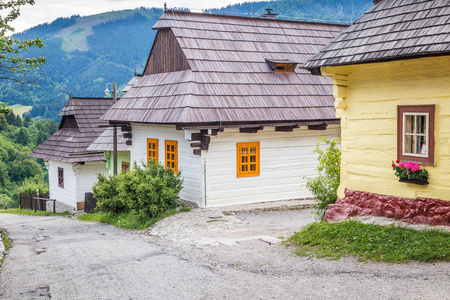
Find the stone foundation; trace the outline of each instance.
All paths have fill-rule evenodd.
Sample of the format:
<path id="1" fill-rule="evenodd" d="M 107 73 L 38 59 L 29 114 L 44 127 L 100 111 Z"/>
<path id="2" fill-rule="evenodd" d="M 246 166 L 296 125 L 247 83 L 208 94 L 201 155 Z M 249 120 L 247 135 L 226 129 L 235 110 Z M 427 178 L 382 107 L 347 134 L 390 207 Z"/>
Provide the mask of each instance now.
<path id="1" fill-rule="evenodd" d="M 429 224 L 434 226 L 439 225 L 450 226 L 450 201 L 446 201 L 433 199 L 423 198 L 412 199 L 382 195 L 365 192 L 346 190 L 344 199 L 338 199 L 335 204 L 329 205 L 325 216 L 325 221 L 341 221 L 353 216 L 378 216 L 392 218 L 414 224 Z"/>
<path id="2" fill-rule="evenodd" d="M 57 213 L 61 213 L 66 212 L 75 213 L 76 211 L 75 207 L 71 206 L 59 201 L 56 201 L 55 206 L 55 212 Z M 53 212 L 53 202 L 51 201 L 47 201 L 46 206 L 46 210 L 49 212 Z"/>

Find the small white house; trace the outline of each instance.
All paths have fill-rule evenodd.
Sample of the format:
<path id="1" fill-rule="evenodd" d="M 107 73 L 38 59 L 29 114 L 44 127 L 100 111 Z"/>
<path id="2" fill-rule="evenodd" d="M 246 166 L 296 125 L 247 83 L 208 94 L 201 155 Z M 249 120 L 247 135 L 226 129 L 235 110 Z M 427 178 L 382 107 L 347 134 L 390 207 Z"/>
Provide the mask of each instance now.
<path id="1" fill-rule="evenodd" d="M 108 123 L 99 119 L 111 107 L 112 99 L 92 98 L 70 98 L 60 113 L 62 117 L 59 130 L 50 137 L 35 150 L 29 156 L 45 159 L 49 174 L 49 187 L 50 199 L 57 199 L 56 206 L 57 212 L 79 210 L 84 210 L 85 193 L 92 192 L 92 187 L 97 179 L 97 174 L 108 174 L 108 170 L 106 167 L 104 154 L 93 151 L 88 151 L 87 147 L 106 129 L 98 126 L 107 124 Z"/>
<path id="2" fill-rule="evenodd" d="M 129 123 L 132 128 L 131 162 L 145 162 L 152 158 L 177 172 L 181 170 L 184 183 L 180 198 L 204 207 L 282 200 L 307 198 L 312 196 L 304 185 L 307 177 L 316 176 L 317 157 L 311 153 L 317 144 L 319 135 L 337 139 L 340 135 L 339 120 L 335 118 L 334 102 L 330 79 L 314 76 L 298 67 L 342 31 L 346 27 L 341 25 L 231 16 L 173 11 L 167 11 L 154 26 L 158 31 L 143 74 L 135 77 L 127 92 L 102 118 L 112 123 Z"/>

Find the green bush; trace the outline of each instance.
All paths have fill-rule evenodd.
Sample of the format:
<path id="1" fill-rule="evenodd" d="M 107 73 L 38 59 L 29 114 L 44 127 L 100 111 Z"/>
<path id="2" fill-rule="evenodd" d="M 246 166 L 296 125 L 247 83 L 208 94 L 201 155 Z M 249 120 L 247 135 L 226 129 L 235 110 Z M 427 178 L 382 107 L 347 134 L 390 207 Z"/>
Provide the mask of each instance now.
<path id="1" fill-rule="evenodd" d="M 44 181 L 43 176 L 37 175 L 35 177 L 31 178 L 24 179 L 22 183 L 22 187 L 18 188 L 20 193 L 25 193 L 34 194 L 36 193 L 36 189 L 39 189 L 39 193 L 42 194 L 49 194 L 49 188 L 48 183 Z"/>
<path id="2" fill-rule="evenodd" d="M 340 184 L 340 175 L 341 153 L 340 149 L 336 145 L 340 139 L 328 140 L 324 137 L 318 137 L 328 145 L 325 151 L 320 148 L 320 140 L 313 152 L 318 154 L 318 165 L 317 170 L 319 175 L 316 177 L 307 179 L 306 187 L 310 190 L 315 197 L 316 202 L 314 206 L 316 213 L 316 218 L 323 221 L 328 205 L 336 202 L 337 198 L 337 190 Z"/>
<path id="3" fill-rule="evenodd" d="M 107 177 L 100 175 L 97 182 L 94 186 L 94 196 L 98 201 L 98 210 L 109 213 L 119 214 L 125 212 L 132 212 L 136 217 L 142 221 L 158 217 L 162 213 L 172 209 L 176 208 L 178 195 L 182 188 L 182 180 L 179 174 L 174 174 L 172 169 L 167 169 L 151 160 L 147 166 L 143 165 L 141 167 L 135 164 L 133 170 L 128 172 L 124 172 L 115 177 Z"/>
<path id="4" fill-rule="evenodd" d="M 96 210 L 100 211 L 109 212 L 114 214 L 118 214 L 122 212 L 128 212 L 128 206 L 124 202 L 119 196 L 118 194 L 119 176 L 109 176 L 109 177 L 99 174 L 98 177 L 98 181 L 94 184 L 93 188 L 94 196 L 98 201 Z"/>
<path id="5" fill-rule="evenodd" d="M 10 207 L 13 200 L 7 195 L 3 194 L 0 194 L 0 209 L 3 209 L 5 207 Z"/>

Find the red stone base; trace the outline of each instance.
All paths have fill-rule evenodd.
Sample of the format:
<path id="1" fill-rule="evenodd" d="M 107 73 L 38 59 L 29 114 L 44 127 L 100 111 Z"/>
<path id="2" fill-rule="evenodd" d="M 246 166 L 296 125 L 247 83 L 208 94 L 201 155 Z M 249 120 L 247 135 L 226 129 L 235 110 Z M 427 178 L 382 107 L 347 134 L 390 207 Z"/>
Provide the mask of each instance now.
<path id="1" fill-rule="evenodd" d="M 420 224 L 441 225 L 450 226 L 450 201 L 446 201 L 433 199 L 424 198 L 410 199 L 349 190 L 345 190 L 345 199 L 338 199 L 335 204 L 329 205 L 325 216 L 325 221 L 341 221 L 353 216 L 379 216 L 392 218 L 415 224 Z"/>

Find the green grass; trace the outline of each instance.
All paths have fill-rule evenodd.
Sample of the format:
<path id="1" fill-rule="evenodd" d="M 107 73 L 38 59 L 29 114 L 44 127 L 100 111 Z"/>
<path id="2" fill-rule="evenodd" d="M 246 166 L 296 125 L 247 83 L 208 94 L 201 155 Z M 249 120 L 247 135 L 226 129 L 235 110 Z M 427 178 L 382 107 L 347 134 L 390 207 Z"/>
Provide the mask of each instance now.
<path id="1" fill-rule="evenodd" d="M 8 251 L 11 247 L 11 241 L 9 239 L 6 231 L 1 231 L 1 238 L 3 242 L 5 248 L 5 252 Z"/>
<path id="2" fill-rule="evenodd" d="M 6 231 L 0 231 L 0 238 L 2 242 L 3 240 L 4 248 L 5 248 L 4 251 L 7 252 L 11 247 L 11 241 L 9 239 Z M 4 258 L 3 257 L 5 256 L 0 256 L 0 272 L 1 270 L 1 266 Z"/>
<path id="3" fill-rule="evenodd" d="M 0 214 L 3 213 L 11 214 L 24 215 L 43 216 L 66 216 L 73 215 L 69 212 L 59 213 L 55 213 L 43 211 L 39 211 L 33 212 L 35 211 L 30 209 L 26 209 L 12 208 L 14 209 L 0 210 Z"/>
<path id="4" fill-rule="evenodd" d="M 434 262 L 437 261 L 450 261 L 450 233 L 446 233 L 435 230 L 424 231 L 420 231 L 392 226 L 380 226 L 369 224 L 364 224 L 351 220 L 336 223 L 318 222 L 309 225 L 291 237 L 285 242 L 287 245 L 296 247 L 295 253 L 300 256 L 304 256 L 327 257 L 333 259 L 338 259 L 343 256 L 350 255 L 358 257 L 362 262 L 367 260 L 397 263 L 412 261 Z"/>
<path id="5" fill-rule="evenodd" d="M 131 212 L 126 212 L 119 214 L 105 213 L 101 212 L 93 213 L 88 213 L 77 216 L 80 221 L 93 221 L 113 225 L 119 228 L 123 228 L 137 230 L 143 230 L 148 228 L 152 225 L 166 217 L 181 212 L 186 212 L 191 210 L 184 206 L 179 209 L 180 210 L 174 209 L 167 211 L 155 218 L 144 220 L 139 219 L 136 215 Z"/>
<path id="6" fill-rule="evenodd" d="M 22 117 L 23 114 L 31 110 L 32 108 L 32 106 L 25 106 L 18 104 L 14 104 L 16 105 L 11 105 L 10 107 L 14 112 L 15 115 L 18 115 Z"/>

